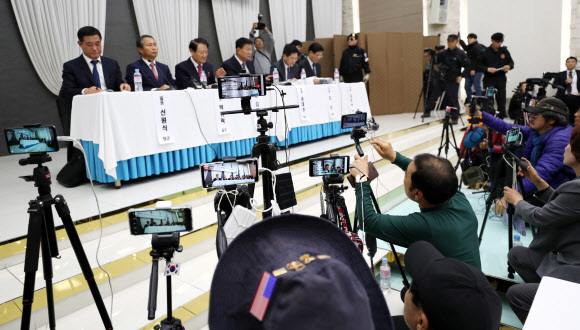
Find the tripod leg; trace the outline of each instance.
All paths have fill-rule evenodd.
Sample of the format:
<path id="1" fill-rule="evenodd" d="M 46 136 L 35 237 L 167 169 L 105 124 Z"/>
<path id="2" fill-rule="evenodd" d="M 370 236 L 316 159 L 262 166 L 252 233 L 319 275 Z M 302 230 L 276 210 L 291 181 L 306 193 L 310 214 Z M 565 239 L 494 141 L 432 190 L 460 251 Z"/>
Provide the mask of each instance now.
<path id="1" fill-rule="evenodd" d="M 172 276 L 166 276 L 167 292 L 167 319 L 169 322 L 173 322 L 172 309 L 172 284 L 171 280 Z"/>
<path id="2" fill-rule="evenodd" d="M 421 90 L 420 94 L 418 98 L 418 100 L 415 111 L 413 118 L 414 120 L 416 117 L 416 115 L 418 111 L 419 106 L 421 102 L 421 98 L 423 94 L 424 91 L 422 87 Z"/>
<path id="3" fill-rule="evenodd" d="M 481 245 L 482 239 L 482 238 L 486 224 L 491 208 L 491 207 L 493 200 L 491 193 L 490 195 L 486 201 L 486 208 L 485 213 L 479 235 L 478 237 L 479 245 Z"/>
<path id="4" fill-rule="evenodd" d="M 457 143 L 454 132 L 453 127 L 451 124 L 450 129 L 453 140 L 453 147 L 455 148 L 457 156 L 461 155 L 460 154 L 460 151 L 457 145 Z"/>
<path id="5" fill-rule="evenodd" d="M 513 213 L 508 213 L 508 233 L 509 237 L 508 242 L 508 251 L 512 250 L 513 244 Z M 508 260 L 508 278 L 513 279 L 514 279 L 514 273 L 515 271 L 511 265 Z M 508 205 L 508 209 L 510 206 L 512 205 Z M 509 209 L 508 211 L 505 212 L 509 212 Z"/>
<path id="6" fill-rule="evenodd" d="M 29 201 L 29 207 L 28 211 L 29 215 L 29 219 L 27 241 L 25 256 L 24 270 L 25 274 L 23 296 L 23 305 L 21 323 L 21 329 L 30 329 L 31 308 L 33 303 L 34 297 L 35 278 L 38 267 L 42 225 L 43 221 L 43 212 L 42 208 L 36 200 Z"/>
<path id="7" fill-rule="evenodd" d="M 441 151 L 444 145 L 444 141 L 445 133 L 446 124 L 444 122 L 444 126 L 442 130 L 441 137 L 440 145 L 438 149 L 438 157 L 440 157 L 441 153 Z"/>
<path id="8" fill-rule="evenodd" d="M 43 274 L 45 279 L 46 287 L 45 285 L 47 300 L 47 306 L 49 321 L 49 325 L 50 329 L 55 329 L 56 325 L 55 312 L 54 302 L 53 287 L 53 271 L 48 241 L 48 234 L 47 230 L 51 230 L 52 228 L 48 229 L 43 221 L 42 225 L 41 240 L 41 246 L 43 269 Z M 49 211 L 51 211 L 50 206 L 49 207 Z"/>
<path id="9" fill-rule="evenodd" d="M 157 300 L 158 282 L 158 265 L 159 259 L 154 258 L 152 261 L 152 269 L 150 279 L 149 287 L 148 310 L 148 319 L 151 320 L 155 319 L 155 314 L 157 306 L 156 304 Z"/>
<path id="10" fill-rule="evenodd" d="M 57 195 L 54 199 L 57 212 L 61 219 L 71 243 L 71 245 L 88 284 L 94 300 L 106 329 L 112 329 L 113 327 L 94 277 L 94 274 L 92 270 L 83 248 L 82 243 L 74 226 L 67 203 L 62 195 Z"/>

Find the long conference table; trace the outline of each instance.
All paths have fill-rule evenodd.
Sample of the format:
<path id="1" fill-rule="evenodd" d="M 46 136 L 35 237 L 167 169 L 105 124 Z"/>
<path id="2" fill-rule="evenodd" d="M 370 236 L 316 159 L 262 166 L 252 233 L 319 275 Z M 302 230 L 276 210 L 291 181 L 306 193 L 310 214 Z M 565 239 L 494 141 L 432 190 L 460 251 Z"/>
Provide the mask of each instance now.
<path id="1" fill-rule="evenodd" d="M 187 89 L 176 91 L 127 92 L 105 92 L 88 95 L 75 96 L 73 100 L 71 124 L 71 136 L 80 140 L 86 153 L 93 180 L 105 183 L 133 179 L 181 170 L 227 156 L 240 157 L 250 155 L 257 136 L 257 114 L 221 115 L 221 111 L 241 110 L 241 99 L 219 99 L 217 89 Z M 290 109 L 276 113 L 270 112 L 269 119 L 276 126 L 268 132 L 273 142 L 283 146 L 314 140 L 347 132 L 340 127 L 341 116 L 359 111 L 371 113 L 364 83 L 337 84 L 276 86 L 286 93 L 283 101 L 277 91 L 268 91 L 265 96 L 253 97 L 251 101 L 252 109 L 285 105 L 299 105 L 299 108 Z"/>

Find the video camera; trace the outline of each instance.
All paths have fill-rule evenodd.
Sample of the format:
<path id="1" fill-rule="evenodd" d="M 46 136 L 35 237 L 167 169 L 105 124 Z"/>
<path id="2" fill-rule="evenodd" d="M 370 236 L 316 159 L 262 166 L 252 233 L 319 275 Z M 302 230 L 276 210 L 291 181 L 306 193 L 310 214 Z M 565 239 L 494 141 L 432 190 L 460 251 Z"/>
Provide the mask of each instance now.
<path id="1" fill-rule="evenodd" d="M 266 26 L 264 22 L 263 24 L 261 21 L 263 18 L 263 16 L 260 12 L 258 15 L 257 29 L 256 27 L 257 30 L 261 30 L 265 29 Z"/>
<path id="2" fill-rule="evenodd" d="M 445 49 L 445 46 L 443 45 L 438 45 L 433 48 L 435 49 L 428 48 L 424 48 L 424 51 L 425 55 L 430 54 L 428 55 L 435 56 L 437 52 Z"/>
<path id="3" fill-rule="evenodd" d="M 548 72 L 544 72 L 542 78 L 529 78 L 525 80 L 526 86 L 526 92 L 530 92 L 535 95 L 534 98 L 538 101 L 546 96 L 546 87 L 549 85 L 557 89 L 563 90 L 566 88 L 563 86 L 555 85 L 550 81 L 557 77 L 558 73 Z M 535 88 L 537 85 L 539 88 L 537 94 L 535 92 Z"/>

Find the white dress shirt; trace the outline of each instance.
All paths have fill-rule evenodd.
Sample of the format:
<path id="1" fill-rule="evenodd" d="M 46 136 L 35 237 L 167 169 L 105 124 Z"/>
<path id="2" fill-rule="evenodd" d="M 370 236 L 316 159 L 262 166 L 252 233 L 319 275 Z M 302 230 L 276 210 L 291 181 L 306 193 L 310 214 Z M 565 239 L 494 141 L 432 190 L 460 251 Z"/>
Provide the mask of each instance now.
<path id="1" fill-rule="evenodd" d="M 567 70 L 566 73 L 566 79 L 568 79 L 571 72 L 572 74 L 571 91 L 571 95 L 578 95 L 577 82 L 578 76 L 577 78 L 576 70 Z"/>
<path id="2" fill-rule="evenodd" d="M 103 69 L 100 55 L 97 60 L 100 61 L 96 64 L 101 86 L 101 90 L 106 90 L 107 88 L 103 71 Z M 93 69 L 93 64 L 91 63 L 92 59 L 91 59 L 83 53 L 83 56 L 88 66 L 91 73 L 92 75 Z M 83 89 L 81 93 L 84 95 L 86 89 L 87 88 Z"/>

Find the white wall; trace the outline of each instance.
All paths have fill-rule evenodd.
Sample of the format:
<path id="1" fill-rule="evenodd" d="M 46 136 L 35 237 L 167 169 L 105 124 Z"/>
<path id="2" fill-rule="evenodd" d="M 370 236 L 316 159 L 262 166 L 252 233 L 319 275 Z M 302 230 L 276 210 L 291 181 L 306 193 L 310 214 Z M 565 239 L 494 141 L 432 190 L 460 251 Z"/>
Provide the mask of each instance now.
<path id="1" fill-rule="evenodd" d="M 479 42 L 487 46 L 490 44 L 491 35 L 496 32 L 504 33 L 504 46 L 507 46 L 514 60 L 515 68 L 508 73 L 507 93 L 508 97 L 519 82 L 523 81 L 527 78 L 541 77 L 543 71 L 558 72 L 563 65 L 562 58 L 566 58 L 569 54 L 563 54 L 561 41 L 562 35 L 563 2 L 570 0 L 488 0 L 484 1 L 472 0 L 468 4 L 468 30 L 478 35 Z"/>

